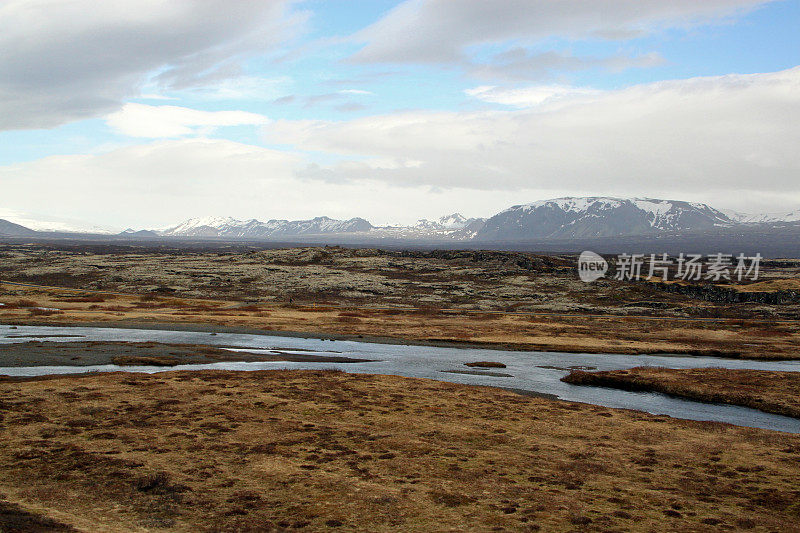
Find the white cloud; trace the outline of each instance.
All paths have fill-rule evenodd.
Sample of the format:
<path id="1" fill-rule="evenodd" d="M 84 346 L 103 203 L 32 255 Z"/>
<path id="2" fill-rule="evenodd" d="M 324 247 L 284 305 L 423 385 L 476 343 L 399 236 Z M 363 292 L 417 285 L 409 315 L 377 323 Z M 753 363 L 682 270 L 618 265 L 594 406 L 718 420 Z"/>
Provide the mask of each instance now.
<path id="1" fill-rule="evenodd" d="M 468 63 L 467 69 L 472 77 L 486 79 L 517 80 L 543 79 L 549 77 L 554 73 L 560 71 L 575 71 L 593 68 L 600 68 L 614 72 L 618 72 L 633 68 L 644 68 L 657 66 L 666 62 L 658 53 L 650 53 L 637 56 L 630 56 L 620 54 L 602 57 L 590 56 L 576 56 L 568 53 L 553 51 L 534 53 L 522 47 L 515 47 L 495 55 L 489 61 Z"/>
<path id="2" fill-rule="evenodd" d="M 218 139 L 188 139 L 164 141 L 121 148 L 95 155 L 52 156 L 36 161 L 0 167 L 0 179 L 7 194 L 15 199 L 15 209 L 50 213 L 54 215 L 99 221 L 121 227 L 146 224 L 151 219 L 154 225 L 171 223 L 199 211 L 224 213 L 251 212 L 260 204 L 267 211 L 281 184 L 294 181 L 293 173 L 300 160 L 292 154 Z"/>
<path id="3" fill-rule="evenodd" d="M 155 85 L 166 90 L 186 90 L 200 86 L 223 84 L 226 79 L 242 76 L 240 61 L 250 55 L 269 52 L 300 30 L 307 15 L 293 10 L 294 0 L 205 0 L 201 2 L 176 2 L 172 0 L 121 0 L 53 2 L 48 0 L 12 0 L 0 3 L 0 49 L 7 53 L 0 53 L 0 129 L 48 128 L 74 120 L 106 114 L 119 108 L 125 99 L 137 96 L 144 85 Z"/>
<path id="4" fill-rule="evenodd" d="M 240 75 L 212 82 L 208 84 L 175 91 L 169 94 L 186 95 L 204 100 L 237 100 L 256 99 L 260 100 L 273 99 L 283 94 L 292 83 L 292 79 L 288 75 L 275 78 L 266 78 L 253 76 Z"/>
<path id="5" fill-rule="evenodd" d="M 137 99 L 150 100 L 161 100 L 159 101 L 168 100 L 177 100 L 177 98 L 154 93 L 145 93 L 138 96 Z"/>
<path id="6" fill-rule="evenodd" d="M 468 46 L 516 41 L 535 42 L 554 36 L 570 39 L 600 38 L 607 39 L 628 39 L 659 28 L 685 26 L 717 20 L 765 4 L 768 0 L 551 0 L 407 0 L 390 11 L 381 19 L 354 35 L 354 40 L 367 44 L 352 57 L 354 61 L 368 63 L 432 63 L 461 61 Z"/>
<path id="7" fill-rule="evenodd" d="M 88 155 L 53 156 L 41 160 L 0 167 L 4 197 L 14 198 L 14 209 L 119 226 L 160 227 L 197 215 L 231 215 L 240 218 L 300 218 L 325 215 L 344 218 L 361 215 L 376 223 L 405 222 L 455 211 L 484 217 L 513 204 L 562 195 L 640 195 L 685 199 L 746 212 L 795 210 L 800 202 L 800 154 L 796 149 L 800 131 L 800 71 L 799 67 L 777 73 L 699 78 L 642 85 L 620 90 L 548 100 L 522 109 L 474 112 L 409 112 L 344 121 L 276 121 L 263 127 L 269 141 L 295 145 L 297 152 L 281 151 L 216 139 L 190 139 L 161 141 Z M 192 128 L 202 121 L 219 123 L 214 114 L 189 121 L 178 107 L 178 126 Z"/>
<path id="8" fill-rule="evenodd" d="M 595 96 L 601 93 L 595 89 L 557 85 L 541 85 L 521 88 L 508 88 L 493 86 L 481 86 L 465 90 L 465 94 L 486 102 L 522 108 L 535 106 L 547 103 L 552 103 L 557 100 L 570 99 L 580 96 Z"/>
<path id="9" fill-rule="evenodd" d="M 407 186 L 426 185 L 492 190 L 567 189 L 577 193 L 592 191 L 601 194 L 666 194 L 680 198 L 694 195 L 710 201 L 721 195 L 738 195 L 744 203 L 753 191 L 783 192 L 786 202 L 795 202 L 799 192 L 800 153 L 797 149 L 800 132 L 800 67 L 777 73 L 723 76 L 661 82 L 549 102 L 545 100 L 536 107 L 511 111 L 457 112 L 409 112 L 344 121 L 276 121 L 265 128 L 266 138 L 294 145 L 299 149 L 331 153 L 350 159 L 317 171 L 317 176 L 330 181 L 369 178 Z M 368 157 L 422 162 L 412 167 L 375 168 L 363 161 Z M 497 100 L 511 97 L 493 95 Z"/>
<path id="10" fill-rule="evenodd" d="M 337 91 L 342 94 L 357 95 L 374 95 L 374 93 L 370 91 L 357 89 L 345 89 L 343 90 Z"/>
<path id="11" fill-rule="evenodd" d="M 14 217 L 31 225 L 39 216 L 19 217 L 21 211 L 47 213 L 53 219 L 78 218 L 121 228 L 165 227 L 195 216 L 217 215 L 266 220 L 272 218 L 298 219 L 324 215 L 340 218 L 362 216 L 377 224 L 414 222 L 420 218 L 435 218 L 458 210 L 468 215 L 489 215 L 516 202 L 518 192 L 506 191 L 487 192 L 456 188 L 438 192 L 425 185 L 416 187 L 398 186 L 371 179 L 360 179 L 339 183 L 313 178 L 298 177 L 298 169 L 307 166 L 298 155 L 217 139 L 188 139 L 163 141 L 115 149 L 104 154 L 55 156 L 36 161 L 0 167 L 0 180 L 3 184 L 4 198 L 14 198 Z M 561 195 L 560 191 L 525 191 L 526 197 Z M 374 162 L 375 167 L 393 168 L 397 162 Z"/>
<path id="12" fill-rule="evenodd" d="M 258 114 L 240 111 L 226 111 L 210 112 L 174 106 L 151 106 L 142 104 L 128 103 L 121 110 L 110 115 L 106 119 L 107 124 L 118 132 L 131 137 L 154 138 L 165 138 L 208 133 L 221 126 L 263 125 L 269 122 L 268 118 Z"/>

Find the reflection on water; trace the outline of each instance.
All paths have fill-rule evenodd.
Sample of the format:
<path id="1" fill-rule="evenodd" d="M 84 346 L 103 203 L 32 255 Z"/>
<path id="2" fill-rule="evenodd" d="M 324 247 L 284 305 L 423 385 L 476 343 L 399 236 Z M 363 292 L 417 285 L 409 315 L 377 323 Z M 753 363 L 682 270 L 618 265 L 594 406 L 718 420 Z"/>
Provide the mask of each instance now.
<path id="1" fill-rule="evenodd" d="M 721 421 L 740 425 L 800 433 L 800 420 L 741 407 L 703 403 L 675 398 L 660 394 L 571 385 L 559 381 L 572 368 L 590 367 L 600 370 L 612 370 L 643 366 L 656 366 L 672 368 L 702 368 L 712 367 L 785 371 L 800 371 L 800 361 L 756 361 L 664 355 L 636 356 L 609 354 L 580 354 L 414 346 L 242 334 L 105 328 L 19 326 L 15 329 L 0 324 L 0 344 L 30 341 L 30 335 L 48 335 L 47 342 L 101 341 L 203 344 L 298 353 L 310 355 L 364 358 L 372 361 L 360 363 L 292 362 L 228 362 L 167 367 L 121 367 L 116 365 L 0 368 L 0 375 L 31 376 L 63 373 L 115 371 L 150 372 L 178 370 L 225 369 L 229 370 L 298 369 L 336 369 L 353 373 L 388 374 L 476 385 L 486 385 L 552 395 L 562 399 L 618 408 L 627 408 L 688 419 Z M 495 361 L 506 365 L 502 372 L 468 371 L 463 364 L 475 361 Z"/>

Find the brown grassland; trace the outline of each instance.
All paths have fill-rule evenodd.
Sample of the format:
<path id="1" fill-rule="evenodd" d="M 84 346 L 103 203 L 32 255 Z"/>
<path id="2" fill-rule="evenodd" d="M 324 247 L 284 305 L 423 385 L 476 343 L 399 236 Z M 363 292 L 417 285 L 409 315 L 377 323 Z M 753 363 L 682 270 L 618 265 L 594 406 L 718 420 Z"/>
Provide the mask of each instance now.
<path id="1" fill-rule="evenodd" d="M 590 285 L 576 280 L 574 258 L 510 252 L 391 252 L 334 248 L 261 250 L 249 252 L 158 252 L 133 249 L 120 254 L 9 245 L 0 248 L 0 281 L 57 286 L 60 290 L 0 283 L 0 321 L 7 323 L 45 323 L 212 324 L 261 330 L 349 336 L 382 337 L 401 341 L 475 343 L 514 349 L 607 353 L 684 353 L 767 359 L 797 359 L 800 340 L 800 303 L 771 304 L 718 302 L 657 290 L 652 284 L 606 280 Z M 775 263 L 760 283 L 787 283 L 798 276 L 794 263 Z"/>
<path id="2" fill-rule="evenodd" d="M 0 382 L 3 439 L 0 443 L 0 491 L 4 500 L 0 520 L 33 526 L 48 521 L 86 531 L 130 531 L 166 528 L 179 531 L 261 531 L 294 529 L 384 531 L 576 531 L 699 531 L 718 530 L 797 531 L 800 518 L 800 436 L 717 424 L 675 420 L 661 416 L 523 396 L 499 390 L 400 377 L 353 375 L 336 372 L 269 371 L 261 372 L 171 372 L 155 375 L 109 374 Z"/>
<path id="3" fill-rule="evenodd" d="M 203 371 L 0 379 L 0 531 L 275 531 L 290 530 L 415 531 L 800 531 L 800 436 L 525 396 L 508 391 L 407 378 L 307 371 L 231 372 Z M 690 287 L 603 280 L 589 286 L 576 279 L 574 257 L 507 252 L 391 252 L 342 248 L 226 251 L 0 245 L 0 324 L 125 326 L 297 334 L 405 343 L 428 343 L 532 350 L 623 354 L 672 353 L 759 359 L 800 359 L 800 310 L 796 261 L 773 261 L 760 284 Z M 710 369 L 659 373 L 635 369 L 629 382 L 709 401 L 740 401 L 762 410 L 797 409 L 798 380 L 769 373 L 748 374 Z M 165 365 L 255 357 L 202 346 L 149 343 L 70 343 L 70 349 L 37 340 L 3 347 L 0 357 L 7 365 L 120 363 Z M 500 366 L 490 360 L 470 363 L 478 368 Z M 307 356 L 259 355 L 280 360 Z"/>
<path id="4" fill-rule="evenodd" d="M 754 408 L 767 412 L 800 418 L 800 373 L 715 368 L 693 369 L 674 369 L 650 367 L 638 367 L 633 369 L 596 372 L 573 371 L 562 380 L 574 384 L 613 387 L 627 390 L 654 391 L 705 402 L 730 404 Z"/>
<path id="5" fill-rule="evenodd" d="M 324 336 L 369 337 L 404 342 L 475 344 L 507 349 L 622 354 L 670 353 L 775 360 L 800 358 L 797 347 L 800 343 L 800 325 L 789 321 L 772 323 L 748 320 L 696 321 L 673 317 L 658 318 L 637 316 L 591 315 L 506 314 L 501 312 L 448 311 L 436 308 L 400 309 L 293 304 L 288 303 L 254 306 L 231 300 L 210 300 L 147 295 L 105 294 L 103 302 L 85 302 L 74 299 L 61 289 L 25 287 L 0 283 L 0 322 L 8 324 L 103 324 L 145 328 L 156 324 L 191 325 L 214 325 L 257 331 L 290 332 Z M 47 313 L 32 308 L 47 308 Z"/>
<path id="6" fill-rule="evenodd" d="M 393 252 L 331 248 L 303 248 L 232 252 L 156 251 L 134 248 L 103 252 L 87 249 L 61 250 L 38 246 L 0 245 L 0 281 L 56 286 L 63 290 L 40 289 L 0 282 L 0 321 L 7 323 L 79 323 L 100 322 L 213 324 L 261 330 L 352 336 L 384 337 L 406 341 L 479 343 L 514 349 L 608 353 L 691 353 L 762 359 L 797 359 L 800 342 L 800 302 L 779 304 L 717 302 L 656 289 L 655 284 L 605 280 L 588 285 L 576 278 L 574 258 L 514 252 Z M 775 261 L 766 270 L 760 286 L 780 290 L 799 276 L 796 263 Z"/>

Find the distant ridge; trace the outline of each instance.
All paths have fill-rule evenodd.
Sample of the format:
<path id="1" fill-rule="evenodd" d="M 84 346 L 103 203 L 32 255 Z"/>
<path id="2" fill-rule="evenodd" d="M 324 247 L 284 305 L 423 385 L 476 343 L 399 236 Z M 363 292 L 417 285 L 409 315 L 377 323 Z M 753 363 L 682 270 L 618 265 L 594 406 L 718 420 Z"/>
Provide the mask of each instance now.
<path id="1" fill-rule="evenodd" d="M 37 235 L 37 232 L 24 226 L 2 219 L 0 219 L 0 235 L 13 236 L 33 236 Z"/>
<path id="2" fill-rule="evenodd" d="M 389 240 L 438 242 L 473 241 L 477 243 L 508 242 L 553 241 L 631 236 L 695 235 L 711 231 L 743 229 L 763 231 L 800 229 L 800 211 L 783 215 L 750 215 L 716 209 L 704 203 L 648 198 L 597 197 L 564 197 L 513 206 L 489 218 L 467 218 L 457 212 L 434 220 L 422 219 L 410 226 L 374 226 L 362 218 L 339 220 L 323 217 L 300 221 L 274 220 L 262 222 L 255 219 L 239 220 L 228 217 L 194 218 L 157 233 L 169 237 L 265 239 L 269 240 L 318 236 L 324 239 L 333 239 L 339 235 L 343 241 L 378 242 Z"/>
<path id="3" fill-rule="evenodd" d="M 562 243 L 628 237 L 679 239 L 707 235 L 761 235 L 768 240 L 800 237 L 800 210 L 782 215 L 751 215 L 717 209 L 703 203 L 649 198 L 597 197 L 565 197 L 512 206 L 487 219 L 465 217 L 459 213 L 446 215 L 436 220 L 420 219 L 413 225 L 374 226 L 363 218 L 339 220 L 324 216 L 305 220 L 242 220 L 230 217 L 192 218 L 174 226 L 162 229 L 128 229 L 110 237 L 129 240 L 187 239 L 238 240 L 327 243 L 383 244 L 396 246 L 406 242 L 427 245 L 452 245 L 459 242 L 491 247 L 496 243 Z M 68 232 L 38 231 L 0 218 L 0 235 L 17 237 L 70 238 L 98 239 L 101 235 L 88 232 Z"/>
<path id="4" fill-rule="evenodd" d="M 194 218 L 160 232 L 163 236 L 217 237 L 263 239 L 308 235 L 323 235 L 362 232 L 369 231 L 373 226 L 363 218 L 355 218 L 343 221 L 332 219 L 328 217 L 318 217 L 308 220 L 295 221 L 281 220 L 270 220 L 264 223 L 255 219 L 242 221 L 229 217 L 210 217 L 208 218 Z"/>
<path id="5" fill-rule="evenodd" d="M 319 217 L 308 220 L 291 221 L 287 220 L 271 220 L 263 222 L 256 219 L 240 220 L 230 217 L 218 217 L 192 218 L 176 226 L 161 230 L 158 234 L 167 237 L 227 238 L 246 239 L 270 239 L 317 236 L 354 235 L 379 239 L 431 239 L 466 240 L 472 238 L 483 225 L 486 219 L 476 218 L 467 218 L 457 212 L 434 220 L 421 219 L 413 226 L 388 226 L 376 227 L 363 218 L 354 218 L 347 220 L 338 220 L 327 217 Z"/>
<path id="6" fill-rule="evenodd" d="M 680 201 L 645 198 L 583 197 L 566 197 L 513 206 L 488 219 L 476 236 L 477 241 L 511 241 L 541 239 L 569 239 L 618 236 L 647 235 L 672 232 L 694 233 L 722 227 L 731 227 L 738 224 L 724 213 L 705 204 Z"/>

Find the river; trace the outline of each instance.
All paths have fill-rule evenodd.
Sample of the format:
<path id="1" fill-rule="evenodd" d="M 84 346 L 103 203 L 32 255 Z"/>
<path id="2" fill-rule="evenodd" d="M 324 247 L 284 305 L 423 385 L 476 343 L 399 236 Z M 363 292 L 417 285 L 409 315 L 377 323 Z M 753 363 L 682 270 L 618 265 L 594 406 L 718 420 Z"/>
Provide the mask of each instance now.
<path id="1" fill-rule="evenodd" d="M 672 355 L 646 355 L 590 354 L 437 347 L 247 334 L 107 328 L 40 326 L 0 326 L 0 344 L 25 342 L 33 339 L 52 342 L 96 341 L 119 342 L 151 342 L 217 345 L 254 353 L 282 352 L 369 359 L 369 362 L 345 363 L 305 362 L 227 362 L 159 367 L 113 365 L 0 367 L 0 375 L 27 376 L 89 372 L 121 371 L 154 373 L 162 371 L 211 369 L 245 371 L 272 369 L 336 369 L 353 373 L 385 374 L 431 379 L 473 385 L 486 385 L 552 396 L 560 399 L 618 408 L 632 409 L 684 419 L 719 421 L 744 426 L 800 433 L 800 419 L 771 414 L 744 407 L 696 402 L 658 393 L 622 391 L 608 388 L 570 385 L 559 380 L 572 368 L 611 370 L 643 366 L 675 368 L 706 368 L 711 367 L 784 371 L 800 371 L 800 361 L 760 361 Z M 506 364 L 506 369 L 469 369 L 464 362 L 491 361 Z"/>

